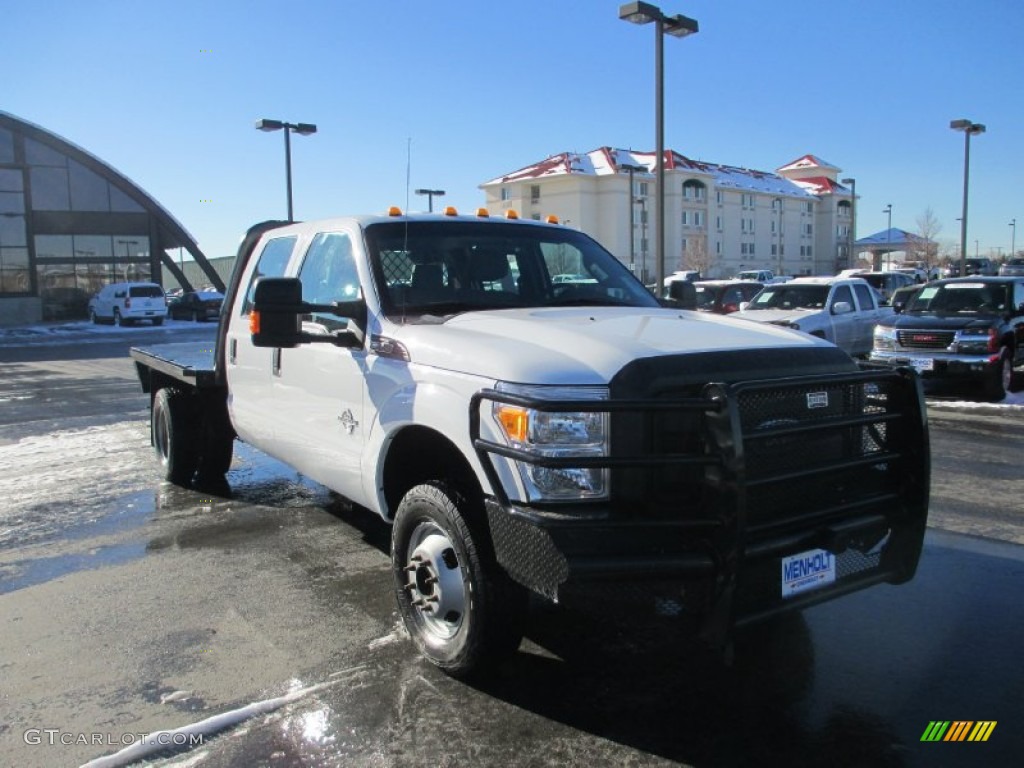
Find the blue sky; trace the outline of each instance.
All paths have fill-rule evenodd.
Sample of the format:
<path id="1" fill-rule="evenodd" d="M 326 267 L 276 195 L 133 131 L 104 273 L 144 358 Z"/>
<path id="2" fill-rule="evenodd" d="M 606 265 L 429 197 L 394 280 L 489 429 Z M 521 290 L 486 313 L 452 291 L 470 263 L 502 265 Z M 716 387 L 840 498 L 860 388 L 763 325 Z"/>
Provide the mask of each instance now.
<path id="1" fill-rule="evenodd" d="M 0 48 L 0 109 L 53 131 L 97 155 L 141 185 L 173 212 L 210 256 L 229 255 L 250 223 L 286 215 L 283 134 L 258 132 L 252 125 L 260 117 L 318 124 L 319 134 L 292 138 L 295 218 L 381 212 L 394 203 L 406 208 L 407 183 L 448 190 L 442 202 L 470 211 L 484 202 L 478 184 L 562 151 L 587 151 L 603 145 L 653 150 L 654 31 L 618 20 L 619 2 L 602 0 L 522 0 L 518 2 L 216 2 L 1 1 L 4 43 Z M 688 0 L 659 3 L 664 11 L 697 18 L 701 33 L 684 39 L 665 38 L 665 146 L 697 159 L 770 171 L 806 153 L 814 153 L 857 179 L 859 237 L 886 228 L 885 205 L 893 204 L 893 226 L 916 232 L 918 217 L 929 207 L 943 226 L 938 239 L 959 242 L 964 136 L 949 129 L 949 120 L 964 117 L 987 125 L 988 133 L 972 138 L 968 251 L 1010 250 L 1012 218 L 1021 222 L 1017 248 L 1024 248 L 1024 131 L 1024 7 L 1016 0 L 858 0 L 842 3 L 813 0 Z M 426 209 L 426 198 L 411 196 L 410 209 Z"/>

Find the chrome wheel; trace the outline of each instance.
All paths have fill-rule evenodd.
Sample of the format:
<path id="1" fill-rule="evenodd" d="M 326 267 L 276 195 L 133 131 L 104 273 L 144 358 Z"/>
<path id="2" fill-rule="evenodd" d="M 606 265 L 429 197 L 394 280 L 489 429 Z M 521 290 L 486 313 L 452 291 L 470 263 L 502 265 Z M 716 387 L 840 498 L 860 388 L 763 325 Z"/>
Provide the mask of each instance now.
<path id="1" fill-rule="evenodd" d="M 463 579 L 456 550 L 444 531 L 433 522 L 422 522 L 414 530 L 410 538 L 404 570 L 408 578 L 405 587 L 412 606 L 417 610 L 417 619 L 429 633 L 442 640 L 452 639 L 462 627 L 468 598 L 466 585 Z"/>

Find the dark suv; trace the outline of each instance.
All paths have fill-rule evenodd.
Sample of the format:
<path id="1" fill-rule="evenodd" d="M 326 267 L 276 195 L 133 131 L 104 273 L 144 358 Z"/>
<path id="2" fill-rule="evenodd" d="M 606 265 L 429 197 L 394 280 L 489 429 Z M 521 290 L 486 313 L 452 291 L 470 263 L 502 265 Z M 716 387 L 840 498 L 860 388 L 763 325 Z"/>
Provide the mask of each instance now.
<path id="1" fill-rule="evenodd" d="M 1024 363 L 1024 277 L 989 277 L 977 276 L 936 281 L 920 287 L 901 313 L 885 318 L 876 325 L 871 360 L 893 366 L 912 366 L 926 379 L 981 381 L 990 399 L 1002 400 L 1011 387 L 1014 365 Z"/>
<path id="2" fill-rule="evenodd" d="M 728 314 L 738 311 L 741 303 L 748 302 L 764 287 L 763 283 L 754 281 L 721 280 L 719 281 L 698 281 L 694 283 L 697 296 L 697 310 L 722 314 Z"/>

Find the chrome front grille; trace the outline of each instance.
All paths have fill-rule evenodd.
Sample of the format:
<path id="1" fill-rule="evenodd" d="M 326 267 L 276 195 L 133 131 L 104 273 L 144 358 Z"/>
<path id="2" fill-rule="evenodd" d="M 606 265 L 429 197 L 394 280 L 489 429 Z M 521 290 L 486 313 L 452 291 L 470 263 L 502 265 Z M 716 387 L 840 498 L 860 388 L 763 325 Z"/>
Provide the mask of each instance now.
<path id="1" fill-rule="evenodd" d="M 947 349 L 955 340 L 955 331 L 909 330 L 899 330 L 897 334 L 897 339 L 900 346 L 907 349 Z"/>

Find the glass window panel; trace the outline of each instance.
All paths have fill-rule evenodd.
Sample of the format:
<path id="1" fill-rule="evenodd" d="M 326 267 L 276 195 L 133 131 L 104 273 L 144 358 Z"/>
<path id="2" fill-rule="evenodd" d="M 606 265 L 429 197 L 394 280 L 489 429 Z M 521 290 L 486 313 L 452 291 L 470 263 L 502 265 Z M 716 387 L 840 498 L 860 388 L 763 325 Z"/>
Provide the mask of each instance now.
<path id="1" fill-rule="evenodd" d="M 33 167 L 31 171 L 31 195 L 33 210 L 64 211 L 71 209 L 68 190 L 68 173 L 65 168 Z"/>
<path id="2" fill-rule="evenodd" d="M 255 269 L 252 273 L 240 314 L 244 315 L 248 314 L 251 308 L 255 289 L 254 285 L 257 278 L 262 276 L 277 277 L 283 276 L 291 256 L 296 240 L 296 236 L 287 236 L 272 239 L 265 245 Z"/>
<path id="3" fill-rule="evenodd" d="M 27 243 L 25 220 L 23 216 L 11 215 L 0 215 L 0 245 L 5 247 L 14 246 L 25 247 Z"/>
<path id="4" fill-rule="evenodd" d="M 0 259 L 3 263 L 3 267 L 6 269 L 17 267 L 28 267 L 29 260 L 27 247 L 3 247 L 0 251 L 2 255 Z"/>
<path id="5" fill-rule="evenodd" d="M 71 261 L 73 257 L 72 242 L 72 237 L 69 235 L 36 235 L 34 239 L 36 255 L 37 259 L 59 259 Z"/>
<path id="6" fill-rule="evenodd" d="M 0 293 L 26 293 L 30 292 L 29 270 L 28 266 L 29 260 L 27 248 L 20 247 L 16 248 L 0 247 Z"/>
<path id="7" fill-rule="evenodd" d="M 94 295 L 109 282 L 110 274 L 109 265 L 94 263 L 76 263 L 75 268 L 77 288 L 89 296 Z"/>
<path id="8" fill-rule="evenodd" d="M 114 254 L 112 237 L 105 235 L 74 235 L 74 256 L 76 261 L 84 258 L 108 262 L 114 259 Z M 122 251 L 125 246 L 121 246 Z"/>
<path id="9" fill-rule="evenodd" d="M 56 150 L 33 139 L 26 137 L 24 141 L 25 145 L 25 153 L 27 164 L 35 166 L 51 166 L 66 167 L 67 163 L 67 157 Z"/>
<path id="10" fill-rule="evenodd" d="M 71 203 L 72 210 L 79 211 L 99 211 L 106 212 L 110 210 L 109 194 L 107 181 L 89 169 L 72 160 L 69 163 L 69 172 Z"/>
<path id="11" fill-rule="evenodd" d="M 129 235 L 127 236 L 115 236 L 114 250 L 114 254 L 117 260 L 131 260 L 148 259 L 148 238 L 142 235 Z"/>
<path id="12" fill-rule="evenodd" d="M 0 192 L 0 215 L 13 213 L 18 214 L 24 213 L 24 194 L 21 192 Z"/>
<path id="13" fill-rule="evenodd" d="M 116 212 L 145 212 L 145 209 L 137 203 L 131 198 L 111 183 L 109 186 L 110 200 L 110 210 Z"/>
<path id="14" fill-rule="evenodd" d="M 10 169 L 0 168 L 0 191 L 13 192 L 18 192 L 23 191 L 23 182 L 22 171 L 15 169 Z"/>
<path id="15" fill-rule="evenodd" d="M 0 128 L 0 163 L 14 163 L 13 135 L 12 132 L 8 130 Z"/>
<path id="16" fill-rule="evenodd" d="M 132 263 L 121 263 L 118 265 L 119 273 L 119 279 L 127 281 L 136 282 L 151 281 L 151 268 L 149 262 L 134 262 Z"/>

